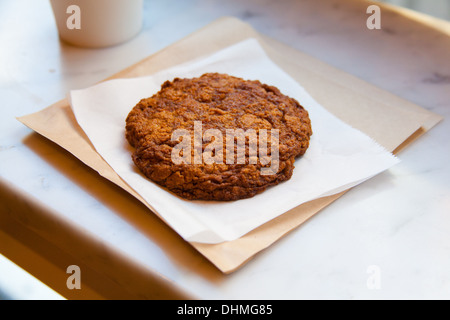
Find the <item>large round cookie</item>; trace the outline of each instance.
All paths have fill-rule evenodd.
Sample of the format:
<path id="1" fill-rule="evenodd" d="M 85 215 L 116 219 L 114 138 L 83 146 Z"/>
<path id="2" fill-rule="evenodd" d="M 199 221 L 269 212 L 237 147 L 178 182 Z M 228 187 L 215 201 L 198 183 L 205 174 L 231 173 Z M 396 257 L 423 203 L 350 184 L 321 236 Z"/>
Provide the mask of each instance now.
<path id="1" fill-rule="evenodd" d="M 135 148 L 131 158 L 145 176 L 183 198 L 194 200 L 235 200 L 251 197 L 263 191 L 268 187 L 289 179 L 292 175 L 295 159 L 304 154 L 308 147 L 312 131 L 308 113 L 295 99 L 285 96 L 275 87 L 219 73 L 207 73 L 198 78 L 186 79 L 176 78 L 172 81 L 166 81 L 159 92 L 149 98 L 143 99 L 132 109 L 126 120 L 126 139 Z M 227 140 L 230 132 L 236 133 L 239 129 L 248 134 L 245 140 L 245 157 L 238 157 L 238 138 L 232 137 Z M 268 158 L 262 158 L 262 152 L 253 153 L 254 141 L 250 138 L 254 132 L 260 145 L 256 145 L 259 151 L 265 145 Z M 271 174 L 263 173 L 264 168 L 277 169 Z M 208 139 L 207 132 L 216 134 Z M 263 139 L 262 131 L 266 133 L 267 141 Z M 185 148 L 180 148 L 183 141 Z M 278 133 L 278 145 L 276 138 Z"/>

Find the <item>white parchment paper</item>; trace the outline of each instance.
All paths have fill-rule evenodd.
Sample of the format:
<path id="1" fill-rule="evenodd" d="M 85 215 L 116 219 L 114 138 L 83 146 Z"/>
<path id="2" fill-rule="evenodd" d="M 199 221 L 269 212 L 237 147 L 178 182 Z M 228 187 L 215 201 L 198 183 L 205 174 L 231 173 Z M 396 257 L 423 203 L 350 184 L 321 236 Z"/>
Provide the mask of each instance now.
<path id="1" fill-rule="evenodd" d="M 209 243 L 217 243 L 234 240 L 270 220 L 301 204 L 317 198 L 341 192 L 366 180 L 398 163 L 398 159 L 379 145 L 368 136 L 346 124 L 328 112 L 320 105 L 294 80 L 269 59 L 256 39 L 248 39 L 209 56 L 159 72 L 151 76 L 131 79 L 117 79 L 103 82 L 85 89 L 71 91 L 68 98 L 78 123 L 85 132 L 97 151 L 125 182 L 144 198 L 154 211 L 187 241 Z M 185 200 L 172 194 L 146 178 L 137 170 L 131 158 L 131 148 L 125 138 L 125 119 L 133 107 L 143 98 L 147 98 L 158 91 L 164 81 L 178 78 L 199 76 L 206 72 L 220 72 L 276 86 L 285 94 L 297 99 L 309 112 L 313 130 L 309 148 L 304 156 L 297 160 L 292 178 L 252 198 L 229 202 L 193 201 Z"/>

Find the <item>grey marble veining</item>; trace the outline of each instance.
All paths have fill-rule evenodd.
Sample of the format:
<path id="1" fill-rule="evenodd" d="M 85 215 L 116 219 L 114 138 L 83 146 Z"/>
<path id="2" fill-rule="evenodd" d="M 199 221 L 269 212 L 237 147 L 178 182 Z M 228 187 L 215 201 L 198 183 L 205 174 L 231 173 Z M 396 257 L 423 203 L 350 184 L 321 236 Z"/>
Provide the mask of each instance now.
<path id="1" fill-rule="evenodd" d="M 119 46 L 97 50 L 72 47 L 59 42 L 49 4 L 45 1 L 24 0 L 0 2 L 0 71 L 0 179 L 18 188 L 22 194 L 36 198 L 57 213 L 60 218 L 99 238 L 105 245 L 129 256 L 131 260 L 153 269 L 185 290 L 200 298 L 309 299 L 383 299 L 450 298 L 450 150 L 450 126 L 447 119 L 450 115 L 450 31 L 448 23 L 440 22 L 438 29 L 427 19 L 418 19 L 400 11 L 381 10 L 381 30 L 371 30 L 366 27 L 368 2 L 335 0 L 290 0 L 278 1 L 256 0 L 241 1 L 173 0 L 145 0 L 145 21 L 143 30 L 137 37 Z M 154 53 L 222 16 L 234 16 L 252 25 L 256 30 L 326 62 L 331 65 L 443 116 L 445 120 L 400 153 L 401 163 L 352 190 L 305 224 L 257 256 L 244 268 L 226 278 L 205 267 L 205 273 L 194 271 L 195 267 L 204 268 L 201 260 L 194 258 L 189 266 L 179 264 L 168 248 L 152 235 L 159 223 L 156 218 L 148 217 L 148 226 L 144 227 L 134 223 L 134 213 L 120 214 L 129 210 L 139 212 L 139 207 L 123 208 L 122 202 L 126 197 L 112 188 L 113 200 L 104 199 L 99 186 L 103 181 L 60 149 L 30 133 L 15 117 L 37 111 L 64 97 L 69 90 L 89 86 Z M 381 272 L 381 287 L 370 287 L 371 266 Z M 22 24 L 13 23 L 20 12 Z M 21 219 L 26 220 L 27 214 L 22 212 Z"/>

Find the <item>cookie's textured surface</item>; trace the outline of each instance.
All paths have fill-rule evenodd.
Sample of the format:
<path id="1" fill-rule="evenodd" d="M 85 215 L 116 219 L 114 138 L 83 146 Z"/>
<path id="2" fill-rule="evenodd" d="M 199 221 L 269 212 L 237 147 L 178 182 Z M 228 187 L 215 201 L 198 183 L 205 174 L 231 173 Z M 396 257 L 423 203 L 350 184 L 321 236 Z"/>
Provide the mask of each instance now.
<path id="1" fill-rule="evenodd" d="M 295 100 L 284 95 L 275 87 L 223 74 L 207 73 L 198 78 L 186 79 L 176 78 L 172 81 L 166 81 L 159 92 L 149 98 L 143 99 L 132 109 L 126 120 L 126 138 L 135 149 L 132 157 L 135 164 L 148 178 L 161 185 L 183 198 L 203 200 L 234 200 L 251 197 L 263 191 L 268 187 L 289 179 L 293 172 L 295 158 L 304 154 L 309 145 L 309 140 L 312 133 L 310 121 L 307 111 Z M 201 121 L 203 132 L 208 129 L 217 129 L 222 132 L 225 146 L 226 129 L 254 129 L 279 130 L 279 161 L 277 174 L 267 175 L 261 174 L 262 165 L 259 160 L 256 164 L 247 160 L 243 165 L 232 161 L 228 165 L 224 146 L 223 163 L 201 164 L 174 163 L 171 156 L 173 147 L 180 141 L 172 141 L 172 133 L 177 129 L 184 129 L 192 135 L 192 144 L 194 139 L 194 121 Z M 203 142 L 204 149 L 210 142 Z"/>

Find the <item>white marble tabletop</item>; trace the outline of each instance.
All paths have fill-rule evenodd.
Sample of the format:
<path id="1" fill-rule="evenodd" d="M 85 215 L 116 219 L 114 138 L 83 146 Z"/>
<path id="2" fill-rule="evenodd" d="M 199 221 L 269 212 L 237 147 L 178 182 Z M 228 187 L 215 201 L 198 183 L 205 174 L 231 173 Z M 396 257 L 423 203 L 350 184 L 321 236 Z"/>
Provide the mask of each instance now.
<path id="1" fill-rule="evenodd" d="M 0 2 L 0 195 L 0 214 L 16 220 L 18 226 L 0 221 L 0 229 L 11 238 L 33 247 L 26 230 L 45 240 L 32 249 L 63 274 L 68 265 L 79 265 L 87 288 L 106 298 L 122 297 L 141 298 L 165 297 L 165 287 L 181 291 L 188 297 L 204 299 L 450 299 L 450 125 L 447 119 L 450 113 L 450 28 L 448 23 L 408 12 L 381 7 L 381 30 L 371 30 L 366 27 L 368 2 L 347 0 L 305 1 L 288 0 L 278 1 L 145 0 L 144 27 L 138 36 L 121 45 L 103 49 L 84 49 L 60 43 L 48 0 L 10 0 Z M 87 87 L 109 76 L 184 37 L 222 16 L 234 16 L 250 24 L 258 31 L 443 116 L 444 120 L 400 153 L 401 162 L 391 169 L 361 184 L 282 239 L 257 255 L 240 270 L 224 276 L 199 254 L 129 196 L 97 175 L 68 153 L 17 122 L 16 117 L 38 111 L 63 98 L 69 90 Z M 71 299 L 78 293 L 63 291 L 66 282 L 56 285 L 51 276 L 42 272 L 42 277 Z M 174 252 L 170 244 L 181 246 L 184 250 Z M 111 294 L 118 287 L 123 288 L 121 294 Z"/>

